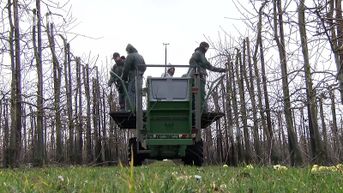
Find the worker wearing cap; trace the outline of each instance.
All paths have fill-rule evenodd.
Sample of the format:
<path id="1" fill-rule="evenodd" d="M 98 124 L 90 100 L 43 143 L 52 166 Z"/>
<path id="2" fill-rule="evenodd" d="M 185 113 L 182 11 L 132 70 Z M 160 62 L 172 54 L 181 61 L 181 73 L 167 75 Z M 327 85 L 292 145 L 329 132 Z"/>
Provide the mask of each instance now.
<path id="1" fill-rule="evenodd" d="M 109 88 L 114 82 L 116 86 L 118 92 L 119 100 L 120 111 L 124 111 L 125 109 L 125 101 L 124 86 L 120 80 L 114 74 L 110 73 L 110 81 L 109 79 L 108 84 Z M 112 59 L 116 62 L 115 63 L 112 68 L 111 71 L 115 73 L 121 78 L 123 70 L 125 58 L 121 57 L 119 53 L 115 52 Z"/>

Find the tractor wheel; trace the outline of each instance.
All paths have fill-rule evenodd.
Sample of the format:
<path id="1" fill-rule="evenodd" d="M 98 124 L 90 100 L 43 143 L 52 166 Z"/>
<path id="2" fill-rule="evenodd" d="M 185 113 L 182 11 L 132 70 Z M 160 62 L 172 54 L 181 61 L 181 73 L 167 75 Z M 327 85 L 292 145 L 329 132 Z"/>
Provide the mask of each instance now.
<path id="1" fill-rule="evenodd" d="M 188 148 L 187 146 L 186 153 L 186 154 L 184 158 L 182 158 L 182 160 L 184 163 L 184 165 L 192 165 L 192 161 L 188 153 L 187 152 Z"/>
<path id="2" fill-rule="evenodd" d="M 186 155 L 183 159 L 185 165 L 189 165 L 202 166 L 203 162 L 204 162 L 203 153 L 203 142 L 202 140 L 198 142 L 197 142 L 193 145 L 187 147 L 186 150 Z"/>
<path id="3" fill-rule="evenodd" d="M 129 146 L 128 151 L 129 149 L 128 156 L 129 165 L 130 164 L 132 157 L 133 159 L 133 164 L 134 166 L 138 166 L 142 165 L 143 160 L 144 162 L 144 157 L 142 155 L 138 154 L 137 149 L 137 141 L 135 137 L 134 138 L 130 138 L 129 141 Z"/>
<path id="4" fill-rule="evenodd" d="M 198 166 L 202 166 L 203 162 L 204 162 L 203 147 L 203 142 L 202 140 L 200 141 L 195 143 L 194 148 L 193 159 L 194 165 Z"/>

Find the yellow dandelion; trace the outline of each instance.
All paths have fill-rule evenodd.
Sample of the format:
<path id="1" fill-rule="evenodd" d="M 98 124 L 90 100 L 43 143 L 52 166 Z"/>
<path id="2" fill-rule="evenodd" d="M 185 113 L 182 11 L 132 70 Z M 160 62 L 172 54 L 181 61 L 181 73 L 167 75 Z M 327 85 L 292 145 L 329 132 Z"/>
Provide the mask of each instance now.
<path id="1" fill-rule="evenodd" d="M 318 170 L 321 171 L 328 171 L 329 170 L 327 166 L 319 166 Z"/>
<path id="2" fill-rule="evenodd" d="M 192 178 L 192 176 L 182 175 L 177 177 L 176 176 L 176 180 L 186 180 L 187 182 L 187 180 Z"/>
<path id="3" fill-rule="evenodd" d="M 312 172 L 318 172 L 319 166 L 315 164 L 315 165 L 312 166 L 311 171 Z"/>
<path id="4" fill-rule="evenodd" d="M 288 169 L 286 166 L 281 165 L 277 164 L 279 165 L 275 165 L 272 167 L 276 170 L 280 171 L 284 171 Z"/>
<path id="5" fill-rule="evenodd" d="M 328 170 L 333 172 L 337 172 L 339 170 L 335 167 L 337 166 L 331 166 L 326 168 L 328 169 Z"/>
<path id="6" fill-rule="evenodd" d="M 247 169 L 254 169 L 253 165 L 250 164 L 245 167 Z"/>

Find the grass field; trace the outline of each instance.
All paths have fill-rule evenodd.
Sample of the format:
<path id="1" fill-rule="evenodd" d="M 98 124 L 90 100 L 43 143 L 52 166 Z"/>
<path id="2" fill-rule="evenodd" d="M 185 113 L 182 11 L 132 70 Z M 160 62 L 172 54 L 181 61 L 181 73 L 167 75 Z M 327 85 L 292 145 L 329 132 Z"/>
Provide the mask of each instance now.
<path id="1" fill-rule="evenodd" d="M 263 167 L 249 166 L 244 167 L 208 166 L 199 168 L 180 165 L 177 165 L 171 162 L 155 162 L 154 164 L 138 167 L 59 167 L 20 169 L 0 169 L 0 192 L 71 192 L 100 192 L 143 192 L 165 193 L 202 192 L 225 192 L 236 193 L 240 192 L 255 193 L 268 193 L 299 192 L 338 193 L 343 192 L 343 174 L 342 170 L 302 168 Z"/>

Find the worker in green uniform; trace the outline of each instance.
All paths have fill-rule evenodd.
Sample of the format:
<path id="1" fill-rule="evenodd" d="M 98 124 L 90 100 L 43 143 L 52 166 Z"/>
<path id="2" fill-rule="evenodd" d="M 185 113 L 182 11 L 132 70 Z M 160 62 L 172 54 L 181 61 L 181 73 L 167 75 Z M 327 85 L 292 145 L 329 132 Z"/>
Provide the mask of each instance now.
<path id="1" fill-rule="evenodd" d="M 125 109 L 125 101 L 124 86 L 118 77 L 117 78 L 114 74 L 110 73 L 110 78 L 108 82 L 108 85 L 110 88 L 113 83 L 117 86 L 116 87 L 118 92 L 120 111 L 124 111 Z M 125 57 L 121 57 L 119 53 L 115 52 L 112 59 L 116 62 L 115 63 L 112 68 L 111 71 L 115 73 L 120 77 L 122 76 L 123 69 L 124 65 Z"/>
<path id="2" fill-rule="evenodd" d="M 205 70 L 209 70 L 215 72 L 227 72 L 227 70 L 223 68 L 218 68 L 211 65 L 208 61 L 205 56 L 206 53 L 209 48 L 209 44 L 206 42 L 201 42 L 199 46 L 199 47 L 196 48 L 189 61 L 189 64 L 198 68 L 198 72 L 200 77 L 200 89 L 201 99 L 202 111 L 207 111 L 207 105 L 205 102 L 205 94 L 206 96 L 205 90 L 207 71 Z M 193 77 L 194 72 L 194 68 L 193 67 L 189 69 L 189 73 L 187 74 Z"/>
<path id="3" fill-rule="evenodd" d="M 123 80 L 128 82 L 128 94 L 131 105 L 132 103 L 132 108 L 135 109 L 136 103 L 136 96 L 135 79 L 137 70 L 141 72 L 142 74 L 145 72 L 146 68 L 144 58 L 140 55 L 135 47 L 130 44 L 128 44 L 126 48 L 127 54 L 128 54 L 125 61 L 123 71 L 122 78 Z"/>

